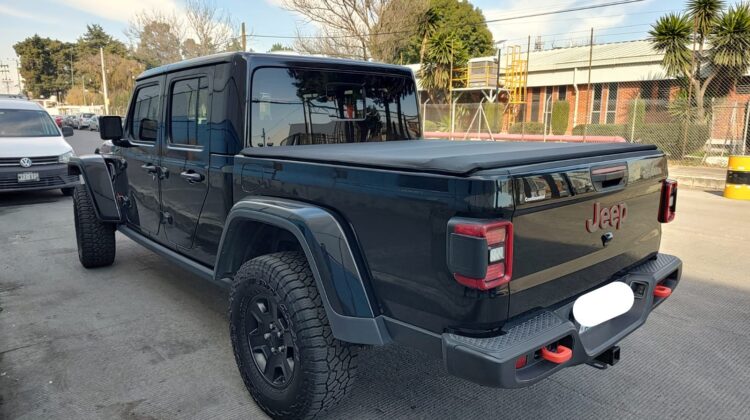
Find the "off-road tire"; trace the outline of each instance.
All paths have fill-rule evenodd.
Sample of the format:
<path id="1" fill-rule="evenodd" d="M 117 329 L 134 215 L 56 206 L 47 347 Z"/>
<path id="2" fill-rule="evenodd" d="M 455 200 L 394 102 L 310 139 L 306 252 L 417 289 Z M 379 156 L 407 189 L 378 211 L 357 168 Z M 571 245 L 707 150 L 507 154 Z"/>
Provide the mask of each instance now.
<path id="1" fill-rule="evenodd" d="M 257 404 L 271 417 L 300 419 L 313 418 L 337 404 L 349 391 L 353 382 L 357 367 L 358 346 L 340 341 L 333 337 L 319 292 L 305 256 L 297 252 L 281 252 L 255 258 L 243 264 L 234 277 L 230 297 L 230 332 L 235 358 L 244 383 Z M 280 309 L 289 319 L 288 330 L 291 334 L 295 356 L 294 369 L 285 387 L 273 386 L 264 376 L 251 350 L 247 320 L 250 316 L 248 308 L 255 296 L 267 294 L 276 298 Z"/>
<path id="2" fill-rule="evenodd" d="M 74 217 L 79 260 L 84 267 L 89 268 L 101 267 L 110 265 L 114 262 L 116 246 L 115 239 L 115 225 L 111 223 L 104 223 L 97 218 L 91 199 L 84 185 L 77 185 L 73 193 Z"/>
<path id="3" fill-rule="evenodd" d="M 62 188 L 61 191 L 64 196 L 71 196 L 74 194 L 75 188 L 76 187 L 71 187 L 67 188 Z"/>

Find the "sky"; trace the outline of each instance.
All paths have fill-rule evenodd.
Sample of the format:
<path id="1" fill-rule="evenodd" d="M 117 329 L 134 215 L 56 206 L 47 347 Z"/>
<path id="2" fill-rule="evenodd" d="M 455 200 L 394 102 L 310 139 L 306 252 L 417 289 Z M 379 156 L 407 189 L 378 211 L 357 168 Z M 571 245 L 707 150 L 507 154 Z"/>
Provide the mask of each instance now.
<path id="1" fill-rule="evenodd" d="M 11 64 L 11 78 L 15 79 L 15 54 L 13 44 L 35 34 L 71 42 L 76 40 L 85 30 L 87 24 L 98 23 L 110 34 L 126 42 L 124 31 L 133 15 L 141 10 L 158 9 L 164 11 L 181 11 L 185 0 L 0 0 L 0 64 Z M 685 0 L 645 0 L 638 3 L 553 15 L 533 17 L 488 24 L 495 40 L 507 40 L 508 44 L 525 45 L 530 34 L 533 40 L 540 35 L 546 48 L 580 43 L 588 38 L 590 28 L 595 27 L 595 42 L 612 42 L 644 38 L 650 26 L 660 15 L 683 8 Z M 214 0 L 218 7 L 228 10 L 233 18 L 246 24 L 249 32 L 260 35 L 294 36 L 297 26 L 309 33 L 315 29 L 301 17 L 281 8 L 281 0 Z M 470 2 L 480 8 L 488 20 L 611 2 L 613 0 L 539 0 L 535 1 L 507 0 L 474 0 Z M 291 45 L 292 39 L 257 37 L 249 39 L 248 48 L 265 53 L 275 41 Z"/>

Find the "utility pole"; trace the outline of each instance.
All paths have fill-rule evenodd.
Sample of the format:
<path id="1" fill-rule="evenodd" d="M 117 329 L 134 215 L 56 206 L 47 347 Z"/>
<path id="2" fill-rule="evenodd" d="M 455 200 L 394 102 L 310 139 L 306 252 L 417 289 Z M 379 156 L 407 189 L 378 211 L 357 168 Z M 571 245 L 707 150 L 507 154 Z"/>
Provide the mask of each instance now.
<path id="1" fill-rule="evenodd" d="M 0 64 L 0 82 L 4 83 L 5 87 L 6 93 L 10 94 L 10 84 L 11 80 L 9 77 L 9 65 L 5 64 L 1 64 L 1 61 Z"/>
<path id="2" fill-rule="evenodd" d="M 246 27 L 244 22 L 242 22 L 241 25 L 241 39 L 242 51 L 245 52 L 247 51 L 247 44 Z"/>
<path id="3" fill-rule="evenodd" d="M 589 63 L 588 73 L 587 92 L 586 112 L 590 116 L 586 119 L 591 118 L 591 113 L 590 104 L 592 92 L 591 85 L 592 64 L 593 56 L 593 52 L 594 30 L 592 26 L 590 34 L 590 40 Z M 594 123 L 598 124 L 598 120 L 597 122 L 590 121 L 589 124 L 584 125 L 583 141 L 585 142 L 587 134 L 587 129 L 588 125 Z"/>
<path id="4" fill-rule="evenodd" d="M 74 84 L 74 79 L 73 72 L 74 74 L 73 65 L 73 51 L 71 48 L 70 53 L 70 70 L 71 84 L 71 88 L 73 88 Z"/>
<path id="5" fill-rule="evenodd" d="M 109 116 L 109 103 L 107 85 L 105 67 L 104 63 L 103 48 L 100 46 L 101 69 L 102 75 L 102 81 L 104 100 L 104 106 L 105 114 Z"/>
<path id="6" fill-rule="evenodd" d="M 23 94 L 23 87 L 22 89 L 20 70 L 21 72 L 21 65 L 19 60 L 15 58 L 16 64 L 16 69 L 18 88 L 19 94 Z"/>

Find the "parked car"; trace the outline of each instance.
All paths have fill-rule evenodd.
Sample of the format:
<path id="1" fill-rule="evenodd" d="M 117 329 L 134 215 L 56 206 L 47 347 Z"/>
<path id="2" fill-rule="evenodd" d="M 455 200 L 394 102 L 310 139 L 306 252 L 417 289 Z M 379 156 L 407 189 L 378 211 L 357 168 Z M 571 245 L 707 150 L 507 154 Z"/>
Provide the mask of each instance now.
<path id="1" fill-rule="evenodd" d="M 88 121 L 87 125 L 90 131 L 99 131 L 99 115 L 93 114 L 88 120 Z"/>
<path id="2" fill-rule="evenodd" d="M 88 127 L 90 120 L 90 118 L 95 114 L 91 113 L 80 113 L 75 116 L 74 123 L 74 127 L 79 130 L 83 129 Z"/>
<path id="3" fill-rule="evenodd" d="M 58 127 L 62 127 L 63 125 L 63 116 L 59 115 L 51 115 L 51 116 L 55 122 L 55 123 Z"/>
<path id="4" fill-rule="evenodd" d="M 73 129 L 69 127 L 58 127 L 48 113 L 35 102 L 0 99 L 0 192 L 51 189 L 61 189 L 64 195 L 72 195 L 74 187 L 79 183 L 79 176 L 69 175 L 67 164 L 70 158 L 74 155 L 72 147 L 63 139 L 73 135 Z"/>
<path id="5" fill-rule="evenodd" d="M 63 124 L 64 126 L 73 127 L 75 126 L 75 122 L 76 115 L 72 114 L 68 114 L 63 116 Z"/>
<path id="6" fill-rule="evenodd" d="M 100 137 L 116 145 L 110 153 L 72 158 L 69 170 L 87 180 L 75 189 L 74 210 L 79 261 L 87 268 L 111 265 L 115 258 L 115 230 L 201 277 L 229 288 L 229 327 L 235 358 L 244 383 L 260 407 L 273 418 L 309 418 L 332 406 L 350 390 L 362 345 L 403 344 L 442 360 L 448 373 L 487 386 L 514 388 L 529 386 L 565 368 L 586 363 L 602 369 L 620 360 L 619 341 L 644 324 L 651 311 L 669 297 L 681 278 L 681 260 L 659 252 L 661 225 L 675 219 L 676 183 L 668 180 L 665 154 L 649 144 L 582 144 L 422 140 L 417 89 L 411 70 L 399 66 L 312 57 L 235 53 L 202 58 L 148 70 L 137 78 L 124 128 L 120 117 L 100 117 Z"/>

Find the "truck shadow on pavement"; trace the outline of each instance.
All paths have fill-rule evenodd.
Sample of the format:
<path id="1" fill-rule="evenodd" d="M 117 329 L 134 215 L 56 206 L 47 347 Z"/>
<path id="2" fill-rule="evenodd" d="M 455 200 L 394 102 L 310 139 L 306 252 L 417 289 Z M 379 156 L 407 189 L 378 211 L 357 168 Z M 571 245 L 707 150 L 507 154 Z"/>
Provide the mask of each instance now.
<path id="1" fill-rule="evenodd" d="M 14 206 L 21 206 L 39 204 L 52 203 L 63 200 L 71 200 L 71 198 L 63 195 L 59 189 L 55 189 L 51 190 L 34 191 L 16 192 L 0 192 L 0 215 L 3 207 Z"/>

